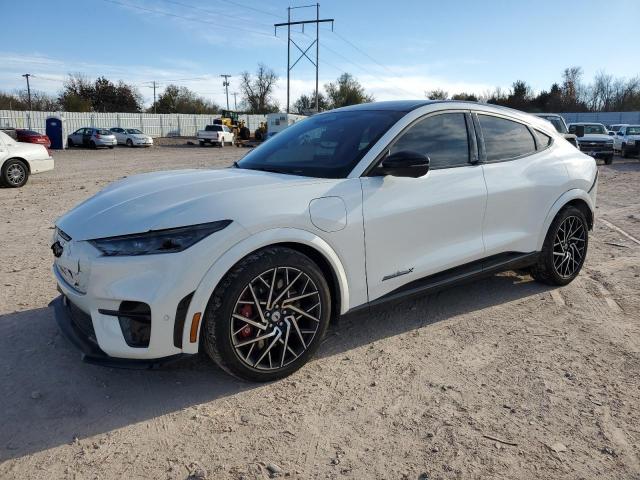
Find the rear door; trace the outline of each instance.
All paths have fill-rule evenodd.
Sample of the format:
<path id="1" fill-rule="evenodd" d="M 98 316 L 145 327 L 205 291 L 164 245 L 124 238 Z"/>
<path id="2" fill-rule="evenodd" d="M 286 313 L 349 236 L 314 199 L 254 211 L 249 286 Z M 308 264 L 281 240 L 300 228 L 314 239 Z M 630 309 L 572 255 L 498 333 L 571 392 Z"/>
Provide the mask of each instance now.
<path id="1" fill-rule="evenodd" d="M 82 142 L 84 146 L 89 146 L 90 144 L 91 138 L 93 134 L 93 129 L 91 128 L 85 128 L 82 137 Z"/>
<path id="2" fill-rule="evenodd" d="M 518 120 L 507 116 L 486 113 L 478 114 L 473 116 L 479 136 L 482 165 L 488 193 L 486 210 L 483 227 L 483 235 L 487 256 L 508 253 L 529 253 L 537 250 L 537 241 L 547 214 L 555 202 L 564 191 L 568 176 L 561 158 L 553 154 L 552 138 L 542 132 L 531 128 Z"/>
<path id="3" fill-rule="evenodd" d="M 389 149 L 391 153 L 408 150 L 425 154 L 431 159 L 430 171 L 420 179 L 388 176 L 366 176 L 362 178 L 366 263 L 369 300 L 372 301 L 414 280 L 480 259 L 485 254 L 482 239 L 482 221 L 486 200 L 486 189 L 481 166 L 477 164 L 476 144 L 470 113 L 463 111 L 446 111 L 430 114 L 414 122 L 391 143 Z"/>

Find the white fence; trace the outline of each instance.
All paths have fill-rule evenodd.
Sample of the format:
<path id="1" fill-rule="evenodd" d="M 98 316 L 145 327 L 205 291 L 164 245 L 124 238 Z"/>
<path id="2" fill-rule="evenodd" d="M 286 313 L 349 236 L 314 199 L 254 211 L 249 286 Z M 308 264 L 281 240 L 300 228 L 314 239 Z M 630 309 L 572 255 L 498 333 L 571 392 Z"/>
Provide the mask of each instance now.
<path id="1" fill-rule="evenodd" d="M 590 122 L 601 123 L 606 125 L 619 124 L 640 124 L 640 112 L 636 111 L 637 112 L 588 112 L 566 113 L 560 113 L 564 118 L 567 123 L 576 122 Z"/>
<path id="2" fill-rule="evenodd" d="M 45 134 L 46 117 L 57 116 L 63 118 L 66 123 L 66 132 L 69 133 L 83 127 L 93 127 L 110 128 L 114 127 L 131 128 L 136 128 L 153 137 L 178 136 L 195 136 L 197 131 L 212 123 L 219 115 L 173 114 L 125 113 L 69 112 L 52 112 L 0 110 L 0 128 L 28 128 Z M 239 119 L 245 121 L 246 125 L 252 132 L 257 129 L 260 123 L 266 121 L 266 115 L 240 115 Z"/>

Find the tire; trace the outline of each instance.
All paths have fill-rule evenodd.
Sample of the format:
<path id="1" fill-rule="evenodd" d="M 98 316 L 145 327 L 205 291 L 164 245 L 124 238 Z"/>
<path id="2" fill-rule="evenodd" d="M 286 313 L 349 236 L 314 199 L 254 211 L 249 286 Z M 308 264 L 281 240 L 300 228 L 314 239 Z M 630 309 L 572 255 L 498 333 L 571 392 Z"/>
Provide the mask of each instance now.
<path id="1" fill-rule="evenodd" d="M 612 155 L 610 156 L 605 157 L 604 162 L 607 165 L 611 165 L 613 162 L 613 157 Z"/>
<path id="2" fill-rule="evenodd" d="M 313 261 L 298 251 L 282 247 L 269 247 L 247 256 L 233 267 L 221 281 L 208 302 L 201 334 L 201 344 L 209 356 L 223 369 L 230 374 L 244 380 L 259 382 L 273 381 L 287 376 L 302 367 L 314 354 L 326 332 L 331 314 L 331 296 L 328 284 L 321 271 Z M 280 295 L 287 295 L 283 299 L 306 296 L 290 303 L 277 305 Z M 255 297 L 260 302 L 268 302 L 262 308 L 256 309 Z M 273 287 L 271 298 L 267 286 L 269 282 Z M 258 278 L 266 279 L 267 284 Z M 245 323 L 244 318 L 252 321 Z"/>
<path id="3" fill-rule="evenodd" d="M 68 138 L 67 144 L 67 148 L 73 148 L 75 146 L 73 140 L 70 138 Z"/>
<path id="4" fill-rule="evenodd" d="M 97 146 L 93 140 L 91 140 L 90 143 L 90 148 L 93 149 L 97 149 Z"/>
<path id="5" fill-rule="evenodd" d="M 113 149 L 115 147 L 113 146 L 108 146 L 109 149 Z"/>
<path id="6" fill-rule="evenodd" d="M 2 183 L 9 188 L 19 188 L 26 184 L 29 176 L 29 170 L 26 163 L 18 159 L 9 159 L 4 164 L 1 171 Z"/>
<path id="7" fill-rule="evenodd" d="M 579 273 L 584 263 L 588 248 L 588 224 L 584 212 L 572 206 L 567 206 L 559 212 L 549 228 L 537 264 L 531 268 L 531 274 L 535 280 L 549 285 L 560 286 L 569 284 Z M 570 236 L 569 240 L 564 239 L 566 234 Z"/>
<path id="8" fill-rule="evenodd" d="M 131 148 L 133 148 L 133 143 L 131 139 L 127 139 L 126 141 L 126 145 Z"/>
<path id="9" fill-rule="evenodd" d="M 626 144 L 624 143 L 623 142 L 621 149 L 621 156 L 624 158 L 629 158 L 630 155 L 629 154 L 626 148 Z"/>
<path id="10" fill-rule="evenodd" d="M 205 142 L 203 141 L 199 141 L 199 145 L 200 147 L 204 147 L 205 146 Z"/>
<path id="11" fill-rule="evenodd" d="M 222 148 L 224 147 L 224 139 L 219 142 L 219 147 Z"/>

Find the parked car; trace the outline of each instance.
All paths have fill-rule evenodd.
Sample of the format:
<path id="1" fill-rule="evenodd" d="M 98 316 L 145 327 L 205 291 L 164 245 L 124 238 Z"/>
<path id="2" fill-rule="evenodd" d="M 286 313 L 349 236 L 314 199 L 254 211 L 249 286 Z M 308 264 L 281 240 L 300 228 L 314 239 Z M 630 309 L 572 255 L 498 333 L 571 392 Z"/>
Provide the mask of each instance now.
<path id="1" fill-rule="evenodd" d="M 20 187 L 26 184 L 30 175 L 52 170 L 54 167 L 54 160 L 50 155 L 48 150 L 44 145 L 19 142 L 3 132 L 0 132 L 0 183 L 6 186 L 15 188 Z"/>
<path id="2" fill-rule="evenodd" d="M 6 127 L 4 128 L 0 128 L 0 132 L 2 132 L 4 133 L 13 139 L 17 141 L 18 141 L 18 139 L 17 132 L 15 128 Z"/>
<path id="3" fill-rule="evenodd" d="M 626 125 L 627 124 L 613 124 L 615 125 L 611 125 L 607 126 L 608 133 L 610 136 L 614 136 L 620 129 L 622 127 Z"/>
<path id="4" fill-rule="evenodd" d="M 206 125 L 204 130 L 199 130 L 197 133 L 197 137 L 200 146 L 205 146 L 205 144 L 216 144 L 221 147 L 227 144 L 233 145 L 234 139 L 234 135 L 228 127 L 224 125 L 213 124 L 211 125 Z"/>
<path id="5" fill-rule="evenodd" d="M 129 147 L 140 146 L 149 147 L 153 145 L 153 139 L 138 129 L 126 129 L 117 127 L 109 129 L 115 136 L 118 144 L 126 145 Z"/>
<path id="6" fill-rule="evenodd" d="M 231 168 L 147 173 L 118 181 L 56 220 L 53 240 L 54 272 L 62 297 L 53 302 L 60 327 L 83 350 L 85 360 L 110 365 L 165 361 L 203 349 L 228 372 L 251 381 L 268 381 L 287 376 L 307 362 L 319 346 L 332 317 L 409 295 L 422 293 L 508 269 L 528 269 L 536 280 L 552 285 L 566 285 L 579 274 L 587 253 L 588 231 L 592 229 L 597 189 L 597 163 L 566 142 L 549 122 L 521 112 L 486 104 L 423 100 L 362 104 L 324 112 L 291 126 L 247 154 Z"/>
<path id="7" fill-rule="evenodd" d="M 626 158 L 632 155 L 638 155 L 640 152 L 640 125 L 624 125 L 617 131 L 613 141 L 613 148 L 615 152 L 619 152 L 624 158 Z"/>
<path id="8" fill-rule="evenodd" d="M 564 119 L 561 115 L 555 114 L 541 113 L 543 114 L 535 114 L 539 117 L 544 119 L 548 121 L 553 125 L 557 132 L 561 134 L 566 140 L 577 148 L 578 146 L 577 139 L 576 135 L 568 132 L 568 129 Z"/>
<path id="9" fill-rule="evenodd" d="M 595 158 L 599 158 L 604 159 L 605 164 L 611 164 L 613 160 L 613 139 L 608 134 L 607 130 L 603 124 L 598 123 L 580 122 L 568 124 L 569 133 L 577 134 L 579 149 L 583 152 Z"/>
<path id="10" fill-rule="evenodd" d="M 76 146 L 83 146 L 92 148 L 103 147 L 107 147 L 111 149 L 118 144 L 115 135 L 110 131 L 106 129 L 96 128 L 80 128 L 68 136 L 67 143 L 69 149 Z"/>
<path id="11" fill-rule="evenodd" d="M 33 130 L 21 129 L 17 129 L 16 132 L 18 142 L 33 143 L 43 145 L 47 148 L 51 148 L 51 142 L 48 136 Z"/>

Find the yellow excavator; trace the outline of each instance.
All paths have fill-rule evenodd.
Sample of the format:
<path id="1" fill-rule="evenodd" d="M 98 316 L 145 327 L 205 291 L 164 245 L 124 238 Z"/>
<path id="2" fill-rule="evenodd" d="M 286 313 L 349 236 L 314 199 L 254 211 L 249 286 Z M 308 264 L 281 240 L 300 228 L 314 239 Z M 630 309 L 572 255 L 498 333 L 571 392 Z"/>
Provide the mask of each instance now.
<path id="1" fill-rule="evenodd" d="M 221 118 L 214 120 L 214 124 L 224 125 L 228 127 L 234 134 L 235 140 L 248 140 L 250 137 L 250 130 L 246 126 L 244 120 L 239 120 L 239 116 L 238 112 L 227 110 L 221 110 Z"/>

